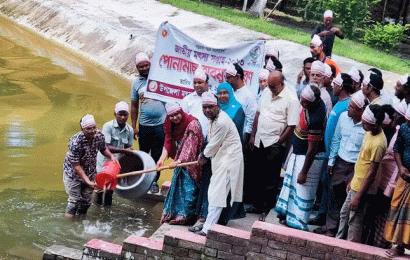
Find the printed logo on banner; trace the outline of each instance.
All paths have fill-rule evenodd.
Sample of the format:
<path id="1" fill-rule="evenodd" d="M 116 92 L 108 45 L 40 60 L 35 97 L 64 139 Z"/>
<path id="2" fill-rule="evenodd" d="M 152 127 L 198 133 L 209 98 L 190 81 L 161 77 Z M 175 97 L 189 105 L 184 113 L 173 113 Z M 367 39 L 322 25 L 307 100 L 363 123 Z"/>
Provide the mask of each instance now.
<path id="1" fill-rule="evenodd" d="M 223 48 L 214 48 L 206 46 L 188 36 L 169 23 L 163 23 L 158 30 L 155 51 L 152 59 L 146 92 L 146 97 L 160 100 L 165 102 L 174 101 L 180 102 L 182 98 L 194 91 L 193 84 L 193 76 L 197 68 L 201 65 L 209 78 L 209 87 L 210 91 L 215 93 L 217 86 L 225 81 L 225 74 L 226 68 L 229 64 L 236 63 L 242 67 L 244 71 L 244 82 L 252 91 L 256 95 L 259 88 L 258 77 L 256 76 L 263 65 L 264 59 L 264 49 L 265 41 L 259 40 L 240 43 L 234 46 Z"/>

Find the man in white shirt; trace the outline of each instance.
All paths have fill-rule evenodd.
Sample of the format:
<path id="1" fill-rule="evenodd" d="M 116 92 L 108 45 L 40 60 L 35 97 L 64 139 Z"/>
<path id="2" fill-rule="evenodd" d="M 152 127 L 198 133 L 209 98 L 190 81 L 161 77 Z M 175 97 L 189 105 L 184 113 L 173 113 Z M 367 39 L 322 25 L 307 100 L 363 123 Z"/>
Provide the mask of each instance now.
<path id="1" fill-rule="evenodd" d="M 278 71 L 274 71 L 269 75 L 268 82 L 268 87 L 263 91 L 260 102 L 255 117 L 253 131 L 252 131 L 250 143 L 256 147 L 256 154 L 258 162 L 253 180 L 258 181 L 253 183 L 253 190 L 255 193 L 253 205 L 253 211 L 256 213 L 263 213 L 259 220 L 264 221 L 266 216 L 276 203 L 276 199 L 278 191 L 278 186 L 280 182 L 280 175 L 282 163 L 285 156 L 285 145 L 293 133 L 299 119 L 300 107 L 298 99 L 295 93 L 288 88 L 284 83 L 284 77 L 282 73 Z"/>
<path id="2" fill-rule="evenodd" d="M 193 83 L 195 91 L 192 93 L 184 97 L 181 104 L 183 111 L 195 117 L 199 120 L 205 140 L 208 134 L 209 124 L 209 120 L 205 116 L 203 112 L 202 105 L 202 101 L 201 97 L 203 93 L 208 92 L 209 88 L 209 82 L 208 84 L 209 77 L 200 65 L 196 71 L 195 70 L 194 76 Z"/>
<path id="3" fill-rule="evenodd" d="M 325 104 L 327 113 L 326 114 L 328 118 L 330 113 L 331 112 L 333 107 L 331 98 L 329 94 L 324 86 L 325 75 L 325 71 L 326 69 L 324 65 L 321 61 L 314 61 L 311 66 L 310 77 L 310 83 L 316 83 L 321 93 L 321 98 Z"/>

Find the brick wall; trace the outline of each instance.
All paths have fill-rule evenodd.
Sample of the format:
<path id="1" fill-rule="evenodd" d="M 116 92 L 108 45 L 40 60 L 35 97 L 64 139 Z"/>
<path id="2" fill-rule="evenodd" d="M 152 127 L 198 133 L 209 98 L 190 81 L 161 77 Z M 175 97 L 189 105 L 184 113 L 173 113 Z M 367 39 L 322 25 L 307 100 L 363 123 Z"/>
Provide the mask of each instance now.
<path id="1" fill-rule="evenodd" d="M 167 260 L 194 259 L 217 260 L 215 259 L 250 260 L 280 259 L 301 260 L 330 259 L 335 260 L 343 259 L 347 260 L 362 259 L 376 260 L 385 259 L 385 250 L 373 247 L 303 231 L 292 229 L 282 226 L 256 221 L 253 226 L 251 232 L 244 231 L 218 225 L 212 226 L 206 238 L 189 232 L 172 229 L 165 234 L 164 241 L 155 241 L 151 239 L 132 235 L 124 241 L 122 246 L 113 244 L 96 239 L 92 240 L 85 245 L 81 260 L 111 259 L 144 260 L 162 259 Z M 50 248 L 45 251 L 44 259 L 69 259 L 53 254 Z M 410 256 L 406 256 L 394 259 L 410 259 Z"/>

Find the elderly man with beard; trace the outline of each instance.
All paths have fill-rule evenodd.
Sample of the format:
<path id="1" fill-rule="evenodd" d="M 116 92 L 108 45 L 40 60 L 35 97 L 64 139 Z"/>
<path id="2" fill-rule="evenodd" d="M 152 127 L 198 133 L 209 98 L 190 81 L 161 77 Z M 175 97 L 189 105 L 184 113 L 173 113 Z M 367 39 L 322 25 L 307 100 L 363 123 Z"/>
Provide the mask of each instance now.
<path id="1" fill-rule="evenodd" d="M 134 132 L 134 139 L 138 138 L 139 146 L 140 150 L 151 154 L 152 158 L 157 162 L 161 155 L 165 136 L 163 126 L 165 120 L 166 114 L 164 103 L 160 101 L 146 98 L 144 96 L 146 89 L 147 80 L 151 64 L 147 54 L 141 52 L 136 55 L 136 67 L 139 73 L 139 74 L 132 84 L 131 95 L 131 115 L 132 125 Z M 156 177 L 150 188 L 151 193 L 155 193 L 159 192 L 159 188 L 157 182 L 160 176 L 160 172 L 157 172 Z M 139 120 L 139 128 L 136 127 Z M 140 110 L 139 118 L 138 116 Z"/>
<path id="2" fill-rule="evenodd" d="M 96 170 L 97 152 L 100 151 L 105 157 L 110 158 L 113 162 L 118 163 L 117 159 L 109 150 L 106 146 L 104 135 L 99 131 L 96 125 L 94 115 L 88 114 L 81 119 L 80 124 L 82 130 L 70 138 L 67 152 L 63 166 L 64 171 L 63 178 L 65 189 L 69 197 L 65 215 L 68 218 L 72 218 L 76 216 L 83 217 L 87 212 L 91 204 L 91 197 L 93 190 L 99 188 L 95 181 Z"/>
<path id="3" fill-rule="evenodd" d="M 238 203 L 242 202 L 243 178 L 243 172 L 244 166 L 243 159 L 242 146 L 236 126 L 227 114 L 219 108 L 216 97 L 212 94 L 208 92 L 202 95 L 203 109 L 205 115 L 210 121 L 210 125 L 208 137 L 209 142 L 204 151 L 199 158 L 199 162 L 201 165 L 205 164 L 206 160 L 210 158 L 212 163 L 212 174 L 211 181 L 209 186 L 208 195 L 209 204 L 208 215 L 203 227 L 202 231 L 198 231 L 196 234 L 205 235 L 213 224 L 217 223 L 225 207 L 234 207 L 233 203 Z"/>

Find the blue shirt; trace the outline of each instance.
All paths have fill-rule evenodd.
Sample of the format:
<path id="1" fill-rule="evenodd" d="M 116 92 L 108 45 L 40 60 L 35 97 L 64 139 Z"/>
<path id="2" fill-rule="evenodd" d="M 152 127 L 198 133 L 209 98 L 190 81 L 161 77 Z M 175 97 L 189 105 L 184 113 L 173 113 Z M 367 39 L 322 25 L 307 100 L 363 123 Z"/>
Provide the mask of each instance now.
<path id="1" fill-rule="evenodd" d="M 326 151 L 326 157 L 329 155 L 330 151 L 330 146 L 335 130 L 337 123 L 342 112 L 348 111 L 347 110 L 349 104 L 350 98 L 347 99 L 342 101 L 338 101 L 332 110 L 327 121 L 326 129 L 324 139 Z"/>
<path id="2" fill-rule="evenodd" d="M 166 116 L 166 112 L 165 107 L 163 102 L 157 100 L 144 98 L 145 89 L 146 91 L 147 78 L 139 76 L 132 82 L 131 93 L 131 100 L 133 101 L 140 100 L 140 111 L 139 124 L 146 126 L 155 126 L 163 124 L 165 120 Z"/>
<path id="3" fill-rule="evenodd" d="M 364 138 L 365 132 L 362 126 L 361 122 L 354 124 L 353 119 L 348 116 L 348 111 L 341 113 L 331 142 L 330 149 L 330 154 L 328 164 L 329 166 L 333 166 L 335 161 L 336 156 L 338 156 L 345 161 L 351 163 L 356 163 L 358 158 L 359 154 Z"/>

